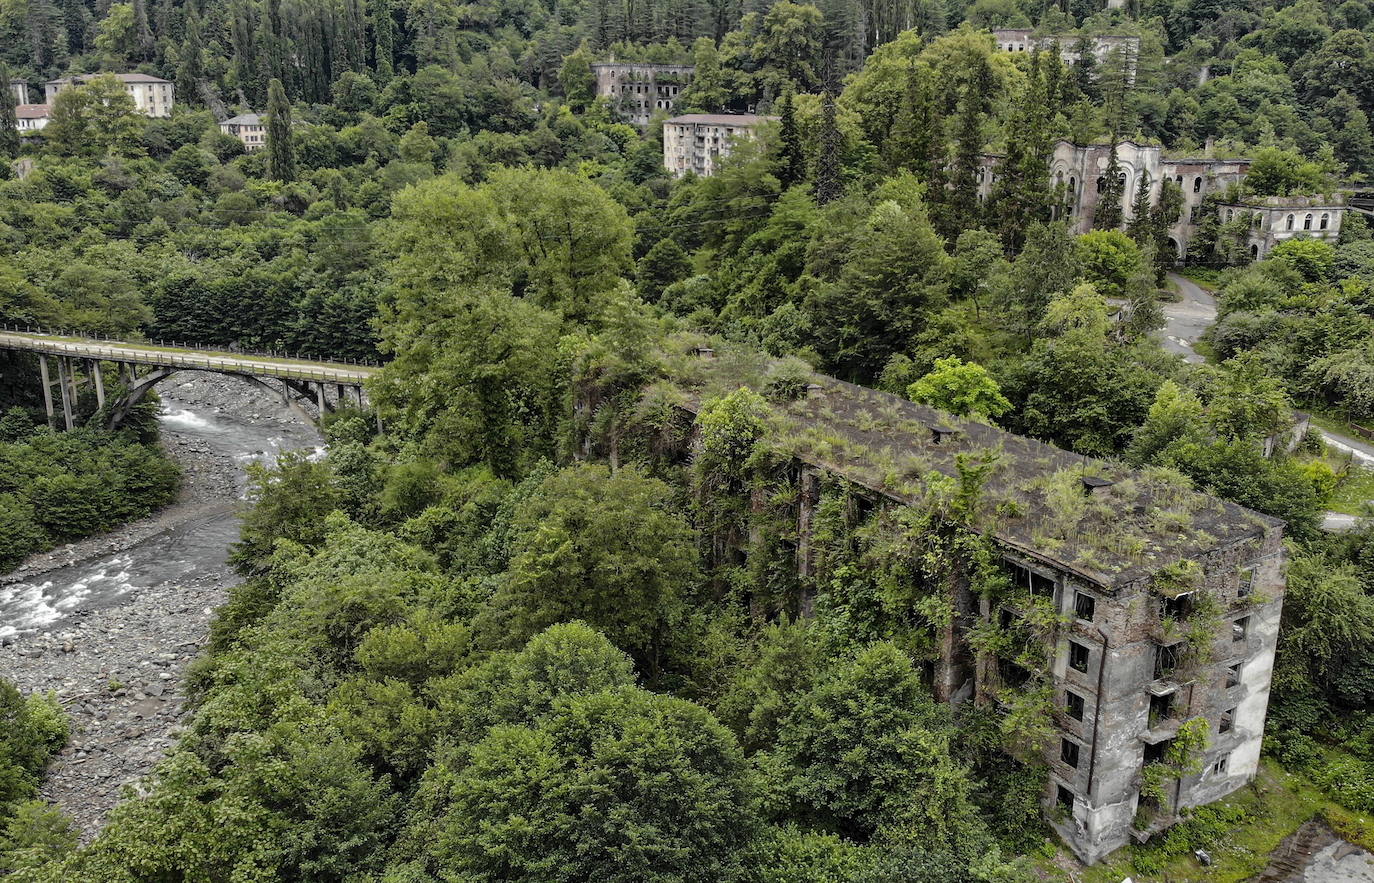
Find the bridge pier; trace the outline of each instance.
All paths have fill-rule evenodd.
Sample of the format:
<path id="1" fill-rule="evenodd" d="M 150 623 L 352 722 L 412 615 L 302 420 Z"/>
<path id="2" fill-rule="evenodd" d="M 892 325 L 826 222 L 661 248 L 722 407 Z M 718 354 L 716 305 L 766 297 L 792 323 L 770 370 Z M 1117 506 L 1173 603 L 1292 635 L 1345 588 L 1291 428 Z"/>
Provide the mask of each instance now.
<path id="1" fill-rule="evenodd" d="M 90 366 L 90 371 L 95 390 L 98 408 L 104 409 L 106 403 L 106 399 L 101 365 L 99 360 L 91 360 L 89 364 Z"/>
<path id="2" fill-rule="evenodd" d="M 71 368 L 67 357 L 62 356 L 57 359 L 58 371 L 58 383 L 62 401 L 65 430 L 70 431 L 74 429 L 72 401 L 74 384 L 71 377 Z"/>
<path id="3" fill-rule="evenodd" d="M 326 413 L 326 392 L 325 394 L 326 384 L 320 381 L 316 386 L 317 400 L 319 411 L 319 417 L 322 422 Z"/>
<path id="4" fill-rule="evenodd" d="M 54 427 L 55 421 L 54 405 L 52 397 L 51 380 L 46 354 L 38 353 L 41 380 L 43 391 L 43 396 L 47 423 L 49 427 Z"/>

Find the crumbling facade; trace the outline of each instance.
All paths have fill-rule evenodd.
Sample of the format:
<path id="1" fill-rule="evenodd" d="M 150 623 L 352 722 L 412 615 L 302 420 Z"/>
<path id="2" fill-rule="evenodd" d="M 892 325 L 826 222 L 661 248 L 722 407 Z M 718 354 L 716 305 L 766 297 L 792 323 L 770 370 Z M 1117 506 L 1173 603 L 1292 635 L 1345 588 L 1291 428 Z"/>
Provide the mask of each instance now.
<path id="1" fill-rule="evenodd" d="M 670 112 L 675 108 L 678 98 L 690 82 L 695 69 L 692 65 L 617 62 L 613 61 L 591 65 L 596 81 L 597 96 L 610 99 L 622 116 L 639 126 L 646 126 L 655 112 Z"/>
<path id="2" fill-rule="evenodd" d="M 703 177 L 712 175 L 717 171 L 720 161 L 729 156 L 737 142 L 754 139 L 759 124 L 773 118 L 750 114 L 690 114 L 671 118 L 664 123 L 663 134 L 664 166 L 674 177 L 681 177 L 690 172 Z"/>
<path id="3" fill-rule="evenodd" d="M 247 113 L 238 115 L 219 123 L 220 131 L 224 134 L 237 138 L 244 146 L 246 152 L 255 152 L 265 147 L 267 139 L 266 130 L 266 117 L 255 113 Z"/>
<path id="4" fill-rule="evenodd" d="M 1161 147 L 1122 141 L 1116 145 L 1118 172 L 1121 183 L 1123 223 L 1134 218 L 1134 203 L 1142 176 L 1148 181 L 1151 205 L 1158 202 L 1165 180 L 1172 180 L 1182 193 L 1184 203 L 1179 217 L 1170 229 L 1169 243 L 1176 259 L 1183 260 L 1205 217 L 1207 198 L 1244 182 L 1250 168 L 1250 160 L 1242 158 L 1164 157 Z M 1251 258 L 1262 258 L 1279 242 L 1298 235 L 1335 241 L 1346 206 L 1339 198 L 1254 198 L 1219 205 L 1219 219 L 1226 223 L 1242 212 L 1251 214 L 1256 226 L 1249 239 Z M 1110 162 L 1111 144 L 1078 145 L 1063 139 L 1056 144 L 1050 162 L 1050 183 L 1060 195 L 1054 218 L 1065 220 L 1076 235 L 1092 231 Z M 979 196 L 986 200 L 993 192 L 1001 155 L 984 154 L 979 174 Z M 1287 228 L 1290 214 L 1295 227 Z"/>
<path id="5" fill-rule="evenodd" d="M 738 562 L 761 556 L 795 565 L 797 592 L 786 612 L 811 617 L 831 581 L 816 549 L 836 536 L 835 523 L 817 524 L 838 509 L 868 538 L 910 514 L 951 512 L 937 500 L 964 479 L 969 461 L 989 463 L 974 497 L 970 519 L 950 526 L 989 545 L 1002 573 L 994 591 L 971 575 L 911 585 L 911 595 L 932 591 L 950 614 L 929 620 L 920 660 L 935 698 L 951 703 L 978 702 L 1010 712 L 1021 703 L 1039 701 L 1045 734 L 1026 750 L 1042 754 L 1048 770 L 1041 797 L 1045 817 L 1084 862 L 1094 863 L 1134 838 L 1143 839 L 1176 821 L 1181 810 L 1216 800 L 1249 783 L 1257 773 L 1284 591 L 1282 522 L 1198 492 L 1168 470 L 1137 471 L 1083 457 L 888 394 L 812 374 L 804 392 L 781 400 L 769 385 L 773 362 L 697 344 L 682 360 L 684 380 L 645 391 L 673 403 L 693 421 L 706 402 L 746 385 L 774 397 L 763 443 L 775 452 L 767 485 L 748 492 L 755 525 L 711 540 L 712 549 L 738 545 Z M 582 455 L 618 459 L 631 445 L 635 430 L 622 426 L 599 442 L 590 428 L 602 403 L 594 388 L 584 386 L 576 397 L 575 422 L 584 427 Z M 685 462 L 701 436 L 658 426 L 645 447 L 683 446 L 672 462 Z M 878 558 L 888 560 L 906 553 L 928 561 L 924 539 L 896 531 Z M 1027 636 L 1023 655 L 977 636 L 989 631 Z M 915 571 L 898 569 L 899 579 L 922 580 Z"/>
<path id="6" fill-rule="evenodd" d="M 1057 46 L 1062 62 L 1071 65 L 1080 62 L 1084 38 L 1074 35 L 1052 34 L 1036 36 L 1032 29 L 997 29 L 992 32 L 997 46 L 1001 51 L 1010 53 L 1042 51 L 1051 51 Z M 1127 82 L 1134 82 L 1139 52 L 1140 38 L 1133 35 L 1100 35 L 1086 38 L 1087 47 L 1099 65 L 1117 60 L 1126 67 Z"/>

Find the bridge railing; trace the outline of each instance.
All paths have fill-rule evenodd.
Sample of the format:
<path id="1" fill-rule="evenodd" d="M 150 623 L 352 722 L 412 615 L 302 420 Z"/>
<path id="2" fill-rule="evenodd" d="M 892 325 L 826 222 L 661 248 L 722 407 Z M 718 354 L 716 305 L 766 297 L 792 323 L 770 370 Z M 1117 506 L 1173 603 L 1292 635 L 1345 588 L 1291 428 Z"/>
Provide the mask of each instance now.
<path id="1" fill-rule="evenodd" d="M 213 352 L 229 358 L 253 358 L 304 361 L 341 366 L 353 366 L 376 369 L 383 366 L 378 360 L 350 358 L 322 358 L 299 352 L 269 350 L 265 351 L 251 350 L 236 351 L 220 345 L 208 345 L 191 342 L 153 338 L 143 341 L 134 341 L 78 331 L 0 322 L 0 331 L 54 338 L 72 338 L 83 342 L 112 344 L 136 349 L 140 347 L 154 347 Z"/>

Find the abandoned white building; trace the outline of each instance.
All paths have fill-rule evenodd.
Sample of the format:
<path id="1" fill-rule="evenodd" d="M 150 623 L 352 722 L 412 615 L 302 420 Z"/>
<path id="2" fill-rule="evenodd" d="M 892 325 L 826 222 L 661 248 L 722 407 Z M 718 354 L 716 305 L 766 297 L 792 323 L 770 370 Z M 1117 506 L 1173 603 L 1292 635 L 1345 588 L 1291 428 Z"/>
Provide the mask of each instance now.
<path id="1" fill-rule="evenodd" d="M 1299 237 L 1319 240 L 1337 244 L 1346 207 L 1343 196 L 1334 193 L 1331 197 L 1258 197 L 1235 203 L 1221 203 L 1218 208 L 1223 223 L 1231 223 L 1240 219 L 1250 219 L 1245 240 L 1251 259 L 1262 259 L 1279 243 Z"/>
<path id="2" fill-rule="evenodd" d="M 591 66 L 596 77 L 596 96 L 609 98 L 619 113 L 637 125 L 646 126 L 653 114 L 659 111 L 670 112 L 675 108 L 678 98 L 690 82 L 695 69 L 692 65 L 617 62 L 612 61 Z"/>
<path id="3" fill-rule="evenodd" d="M 728 344 L 684 341 L 667 358 L 676 376 L 645 389 L 646 400 L 674 403 L 689 424 L 668 434 L 626 418 L 609 431 L 597 415 L 602 396 L 592 383 L 580 385 L 574 408 L 586 458 L 618 458 L 630 450 L 657 450 L 669 465 L 689 462 L 702 439 L 694 419 L 704 402 L 747 385 L 771 401 L 762 443 L 774 454 L 757 479 L 742 479 L 751 521 L 712 541 L 713 554 L 741 563 L 762 555 L 770 574 L 792 565 L 797 580 L 787 602 L 770 586 L 767 603 L 782 614 L 813 616 L 819 594 L 835 590 L 836 536 L 847 533 L 883 542 L 877 559 L 924 558 L 924 533 L 912 534 L 904 510 L 950 512 L 937 506 L 941 483 L 958 482 L 970 456 L 992 462 L 966 521 L 950 525 L 990 539 L 1010 587 L 989 590 L 969 561 L 934 579 L 917 565 L 897 565 L 904 595 L 940 601 L 949 614 L 912 619 L 913 648 L 935 698 L 952 703 L 971 701 L 1008 711 L 1029 696 L 1053 695 L 1044 713 L 1049 731 L 1022 750 L 1041 753 L 1049 769 L 1040 798 L 1045 816 L 1074 851 L 1089 864 L 1176 821 L 1180 810 L 1214 801 L 1253 780 L 1258 767 L 1285 584 L 1282 522 L 1193 490 L 1177 473 L 1097 461 L 894 396 L 813 373 L 805 393 L 780 397 L 769 383 L 776 366 L 770 358 Z M 989 628 L 1018 640 L 986 640 Z"/>
<path id="4" fill-rule="evenodd" d="M 18 133 L 22 136 L 34 134 L 46 127 L 51 118 L 51 106 L 46 104 L 22 104 L 15 108 Z"/>
<path id="5" fill-rule="evenodd" d="M 45 84 L 45 100 L 50 106 L 58 94 L 73 85 L 86 83 L 98 76 L 113 76 L 120 81 L 133 99 L 138 111 L 150 117 L 167 117 L 171 115 L 174 102 L 174 85 L 169 81 L 143 73 L 123 73 L 119 74 L 92 74 L 76 75 L 49 81 Z"/>
<path id="6" fill-rule="evenodd" d="M 243 144 L 246 151 L 251 153 L 261 149 L 266 146 L 266 117 L 255 113 L 239 114 L 218 124 L 221 132 L 236 138 Z"/>
<path id="7" fill-rule="evenodd" d="M 1164 180 L 1172 180 L 1182 192 L 1184 203 L 1180 217 L 1170 230 L 1170 245 L 1177 259 L 1183 258 L 1202 221 L 1206 197 L 1243 182 L 1250 168 L 1249 159 L 1201 157 L 1166 158 L 1160 147 L 1121 140 L 1116 146 L 1122 196 L 1123 221 L 1132 219 L 1135 197 L 1142 175 L 1148 180 L 1152 204 L 1158 201 Z M 1226 212 L 1248 211 L 1260 217 L 1250 239 L 1252 258 L 1262 258 L 1279 242 L 1297 235 L 1335 240 L 1345 208 L 1340 198 L 1255 198 L 1219 207 L 1221 220 L 1227 221 Z M 1068 141 L 1058 141 L 1050 161 L 1051 185 L 1061 189 L 1065 202 L 1055 215 L 1067 220 L 1073 233 L 1082 234 L 1092 230 L 1112 150 L 1109 144 L 1076 145 Z M 992 193 L 1000 155 L 984 155 L 979 173 L 981 197 L 985 199 Z M 1294 229 L 1287 228 L 1289 214 L 1293 216 Z M 1312 226 L 1306 226 L 1308 213 L 1312 215 Z"/>
<path id="8" fill-rule="evenodd" d="M 677 178 L 690 172 L 700 176 L 709 176 L 715 173 L 722 159 L 729 156 L 736 143 L 756 137 L 756 129 L 762 122 L 776 118 L 750 114 L 688 114 L 665 120 L 663 131 L 664 167 Z"/>

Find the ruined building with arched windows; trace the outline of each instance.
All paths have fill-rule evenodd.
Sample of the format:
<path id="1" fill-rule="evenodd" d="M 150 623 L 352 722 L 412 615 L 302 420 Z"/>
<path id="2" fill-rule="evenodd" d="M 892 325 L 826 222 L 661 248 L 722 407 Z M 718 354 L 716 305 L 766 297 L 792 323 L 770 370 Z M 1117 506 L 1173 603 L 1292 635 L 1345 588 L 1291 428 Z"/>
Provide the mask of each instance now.
<path id="1" fill-rule="evenodd" d="M 1242 182 L 1251 168 L 1249 159 L 1200 157 L 1166 158 L 1160 147 L 1124 141 L 1117 143 L 1117 160 L 1123 193 L 1122 218 L 1127 222 L 1132 218 L 1135 197 L 1142 175 L 1149 181 L 1152 205 L 1158 201 L 1164 180 L 1172 180 L 1182 191 L 1184 204 L 1179 218 L 1170 231 L 1170 243 L 1177 259 L 1183 259 L 1204 218 L 1205 198 Z M 1246 239 L 1251 259 L 1263 258 L 1278 243 L 1297 236 L 1336 241 L 1345 210 L 1343 199 L 1335 195 L 1312 197 L 1247 197 L 1244 201 L 1220 203 L 1216 209 L 1223 224 L 1249 214 L 1251 222 Z M 1059 189 L 1064 198 L 1055 215 L 1068 221 L 1073 232 L 1081 234 L 1092 230 L 1112 151 L 1109 144 L 1078 145 L 1062 140 L 1056 144 L 1050 164 L 1051 185 Z M 980 172 L 980 196 L 987 198 L 992 191 L 1001 156 L 985 154 Z"/>

